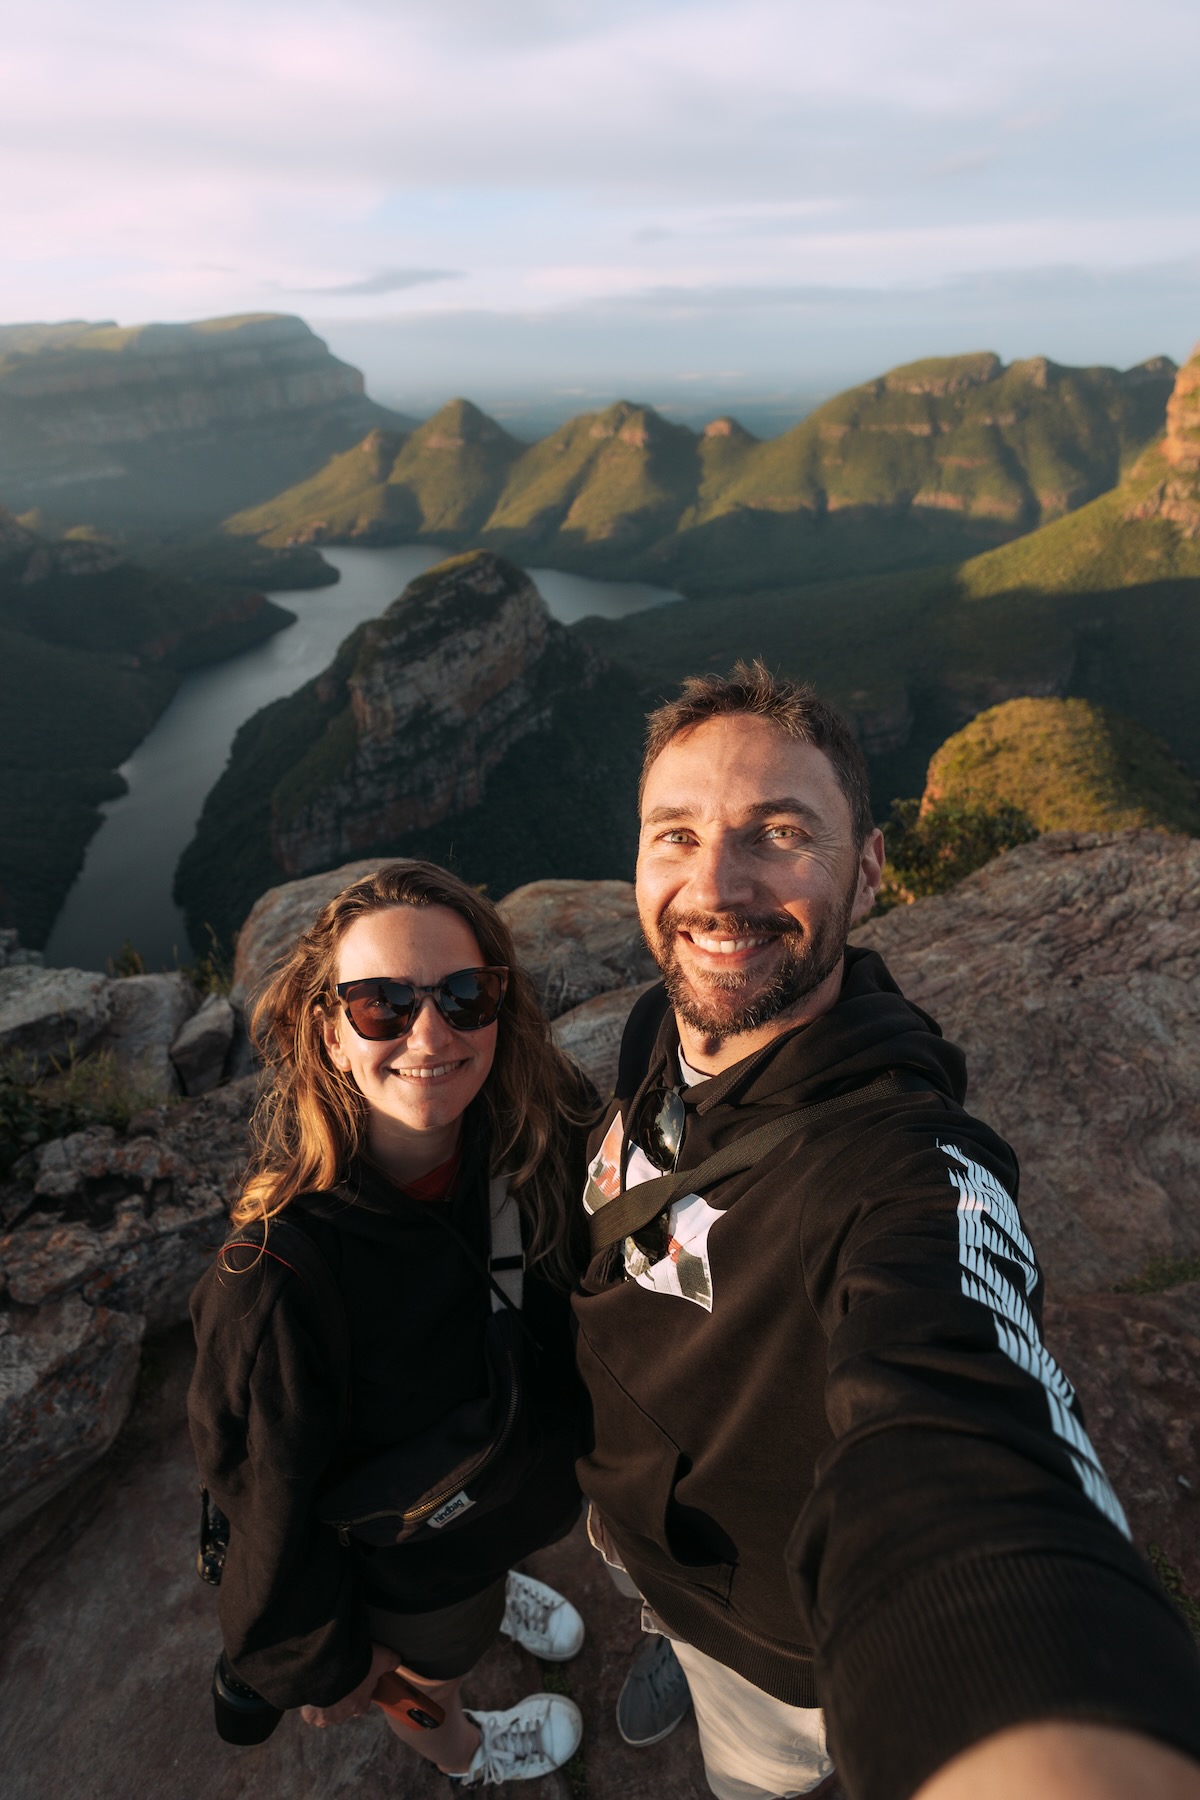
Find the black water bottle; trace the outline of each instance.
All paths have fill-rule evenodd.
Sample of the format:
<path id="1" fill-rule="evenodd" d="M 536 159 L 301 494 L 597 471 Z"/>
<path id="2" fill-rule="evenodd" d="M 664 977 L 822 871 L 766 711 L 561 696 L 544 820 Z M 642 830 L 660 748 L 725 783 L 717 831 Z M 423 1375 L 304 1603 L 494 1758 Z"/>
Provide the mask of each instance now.
<path id="1" fill-rule="evenodd" d="M 224 1742 L 241 1746 L 249 1746 L 263 1743 L 280 1723 L 283 1713 L 235 1675 L 222 1651 L 214 1667 L 212 1690 L 216 1731 Z"/>

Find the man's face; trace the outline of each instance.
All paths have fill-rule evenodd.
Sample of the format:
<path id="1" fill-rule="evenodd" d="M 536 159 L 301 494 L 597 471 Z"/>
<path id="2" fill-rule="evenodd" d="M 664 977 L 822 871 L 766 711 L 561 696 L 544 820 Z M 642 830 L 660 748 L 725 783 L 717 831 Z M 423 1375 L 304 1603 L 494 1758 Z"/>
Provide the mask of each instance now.
<path id="1" fill-rule="evenodd" d="M 741 1059 L 775 1036 L 829 1009 L 840 991 L 843 950 L 850 925 L 870 911 L 880 880 L 884 844 L 875 830 L 860 852 L 854 845 L 850 809 L 828 758 L 817 748 L 791 739 L 770 721 L 747 714 L 713 718 L 673 739 L 650 767 L 644 790 L 636 891 L 642 928 L 661 970 L 679 1021 L 685 1054 L 710 1071 Z"/>

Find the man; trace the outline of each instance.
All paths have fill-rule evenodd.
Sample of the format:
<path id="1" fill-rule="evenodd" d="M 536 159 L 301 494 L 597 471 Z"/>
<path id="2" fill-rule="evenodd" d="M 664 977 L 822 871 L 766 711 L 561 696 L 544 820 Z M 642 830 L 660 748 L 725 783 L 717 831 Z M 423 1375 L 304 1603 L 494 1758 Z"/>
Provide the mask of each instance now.
<path id="1" fill-rule="evenodd" d="M 1124 1516 L 1089 1443 L 1072 1389 L 1040 1342 L 1041 1278 L 1016 1208 L 1017 1165 L 1008 1145 L 964 1110 L 964 1058 L 898 990 L 875 953 L 847 946 L 848 929 L 873 906 L 885 848 L 871 822 L 865 765 L 845 721 L 811 692 L 754 666 L 686 682 L 680 699 L 652 714 L 643 775 L 637 889 L 641 925 L 664 977 L 630 1016 L 615 1097 L 597 1135 L 585 1203 L 598 1252 L 576 1298 L 581 1366 L 594 1404 L 594 1446 L 580 1465 L 597 1544 L 645 1596 L 649 1622 L 669 1635 L 692 1690 L 710 1787 L 723 1800 L 798 1793 L 838 1779 L 852 1800 L 1198 1800 L 1200 1664 L 1184 1626 L 1129 1543 Z M 737 1144 L 775 1121 L 774 1141 L 737 1164 Z M 673 1169 L 665 1211 L 649 1187 Z"/>

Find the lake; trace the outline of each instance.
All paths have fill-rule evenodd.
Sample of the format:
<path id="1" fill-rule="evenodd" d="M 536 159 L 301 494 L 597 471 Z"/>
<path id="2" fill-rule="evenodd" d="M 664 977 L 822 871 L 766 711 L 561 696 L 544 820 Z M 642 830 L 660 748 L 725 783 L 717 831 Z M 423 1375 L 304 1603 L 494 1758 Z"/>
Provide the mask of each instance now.
<path id="1" fill-rule="evenodd" d="M 206 796 L 224 770 L 237 728 L 262 707 L 296 690 L 328 665 L 340 643 L 361 621 L 378 616 L 411 580 L 448 554 L 432 545 L 322 550 L 341 578 L 336 586 L 270 595 L 296 615 L 296 622 L 243 654 L 186 676 L 162 717 L 120 770 L 129 792 L 104 806 L 102 823 L 88 845 L 85 862 L 50 933 L 45 959 L 51 966 L 102 969 L 127 941 L 140 953 L 148 970 L 173 968 L 194 958 L 181 913 L 171 896 L 175 868 L 195 829 Z M 677 593 L 645 584 L 602 582 L 553 570 L 531 569 L 530 573 L 554 618 L 567 625 L 589 615 L 617 617 L 680 599 Z"/>

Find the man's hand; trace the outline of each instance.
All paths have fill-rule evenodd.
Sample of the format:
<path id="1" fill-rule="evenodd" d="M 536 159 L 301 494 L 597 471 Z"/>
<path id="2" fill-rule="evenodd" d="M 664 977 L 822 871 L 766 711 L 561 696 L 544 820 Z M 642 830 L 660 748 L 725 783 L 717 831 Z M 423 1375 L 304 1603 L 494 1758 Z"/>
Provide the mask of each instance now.
<path id="1" fill-rule="evenodd" d="M 374 1689 L 382 1675 L 395 1669 L 399 1665 L 396 1652 L 385 1646 L 374 1644 L 372 1648 L 372 1661 L 366 1677 L 356 1688 L 333 1706 L 325 1707 L 306 1705 L 299 1710 L 305 1722 L 313 1726 L 322 1727 L 339 1724 L 367 1714 Z"/>
<path id="2" fill-rule="evenodd" d="M 916 1794 L 913 1800 L 1016 1800 L 1016 1796 L 1039 1800 L 1150 1800 L 1200 1800 L 1200 1765 L 1159 1741 L 1134 1732 L 1107 1727 L 1061 1722 L 1045 1722 L 1011 1728 L 977 1744 L 938 1771 Z"/>

